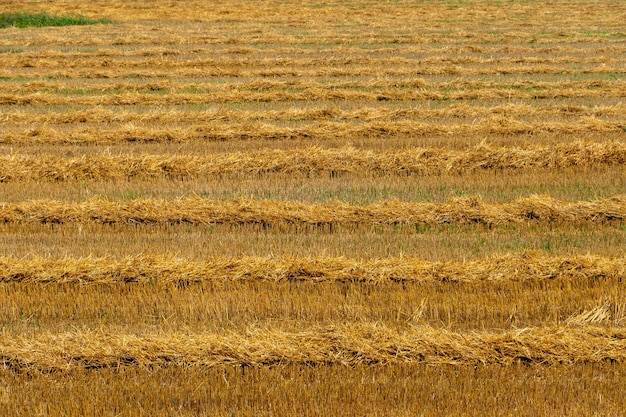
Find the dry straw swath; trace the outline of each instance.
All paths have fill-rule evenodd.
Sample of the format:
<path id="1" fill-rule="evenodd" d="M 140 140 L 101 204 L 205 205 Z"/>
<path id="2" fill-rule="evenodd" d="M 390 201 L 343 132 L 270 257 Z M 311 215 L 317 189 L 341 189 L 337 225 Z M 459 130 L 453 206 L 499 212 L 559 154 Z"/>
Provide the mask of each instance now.
<path id="1" fill-rule="evenodd" d="M 124 156 L 86 156 L 75 158 L 41 155 L 36 156 L 16 155 L 0 157 L 0 182 L 23 180 L 113 179 L 146 178 L 162 176 L 179 179 L 212 176 L 277 173 L 307 175 L 335 174 L 348 172 L 365 175 L 435 175 L 447 173 L 469 173 L 486 170 L 549 168 L 562 168 L 574 166 L 625 165 L 626 161 L 626 144 L 616 141 L 599 143 L 578 141 L 571 143 L 558 143 L 550 146 L 538 145 L 521 148 L 492 146 L 487 144 L 481 144 L 465 151 L 430 148 L 420 148 L 403 151 L 379 152 L 351 148 L 327 149 L 317 147 L 294 150 L 272 150 L 219 154 L 207 156 L 161 155 Z"/>
<path id="2" fill-rule="evenodd" d="M 436 63 L 442 61 L 458 63 L 470 62 L 491 63 L 497 62 L 520 63 L 586 63 L 619 62 L 616 58 L 609 57 L 609 54 L 617 55 L 625 52 L 626 48 L 621 43 L 612 43 L 589 45 L 585 48 L 565 44 L 544 46 L 536 45 L 529 47 L 517 42 L 509 45 L 447 45 L 444 53 L 428 57 L 421 57 L 419 61 L 413 58 L 409 61 Z M 202 57 L 217 58 L 227 57 L 234 61 L 233 57 L 257 54 L 260 64 L 264 56 L 284 53 L 288 49 L 277 45 L 273 48 L 265 45 L 261 50 L 251 47 L 233 46 L 216 49 L 206 46 L 194 45 L 186 48 L 181 45 L 157 45 L 139 50 L 101 49 L 91 51 L 66 50 L 62 51 L 57 49 L 41 50 L 21 53 L 21 58 L 7 57 L 2 63 L 8 67 L 17 62 L 23 62 L 27 59 L 62 58 L 73 61 L 79 58 L 84 62 L 89 58 L 136 57 L 157 57 L 165 61 L 169 59 L 177 59 L 191 50 Z M 298 49 L 298 57 L 317 57 L 316 62 L 323 64 L 332 61 L 338 63 L 365 56 L 372 62 L 374 54 L 392 54 L 398 52 L 398 48 L 382 45 L 365 49 L 355 45 L 342 45 L 338 44 L 333 46 L 334 57 L 329 57 L 314 49 Z M 433 53 L 433 46 L 421 44 L 404 44 L 402 50 L 406 56 Z M 29 85 L 50 82 L 55 80 L 41 80 L 39 81 L 26 81 Z M 605 56 L 588 56 L 589 48 Z M 498 56 L 486 58 L 484 54 L 488 52 Z M 466 80 L 455 80 L 451 82 L 461 83 Z M 240 58 L 248 65 L 251 61 Z M 281 65 L 289 59 L 282 58 Z"/>
<path id="3" fill-rule="evenodd" d="M 553 364 L 626 360 L 626 329 L 619 327 L 596 326 L 584 323 L 500 331 L 482 331 L 459 333 L 423 326 L 413 327 L 406 331 L 399 331 L 382 325 L 356 324 L 314 328 L 296 333 L 287 332 L 276 329 L 252 329 L 245 333 L 160 333 L 151 335 L 113 334 L 96 331 L 82 331 L 60 334 L 41 334 L 33 336 L 0 335 L 0 359 L 5 367 L 16 368 L 58 369 L 136 366 L 196 365 L 213 366 L 226 364 L 255 366 L 297 364 L 321 365 L 326 364 L 350 365 L 399 363 L 458 364 L 509 364 L 517 362 Z"/>
<path id="4" fill-rule="evenodd" d="M 325 89 L 336 91 L 341 89 L 370 90 L 392 87 L 396 89 L 418 89 L 430 92 L 441 91 L 449 93 L 452 91 L 459 92 L 475 90 L 487 90 L 504 89 L 516 91 L 533 90 L 557 91 L 571 89 L 595 89 L 602 88 L 613 89 L 623 86 L 621 82 L 613 80 L 569 81 L 550 82 L 529 80 L 505 83 L 497 81 L 464 80 L 441 82 L 429 82 L 422 78 L 411 77 L 401 78 L 378 77 L 374 79 L 353 81 L 349 79 L 331 82 L 318 82 L 312 79 L 268 80 L 254 80 L 244 83 L 239 82 L 219 84 L 204 82 L 151 81 L 142 83 L 118 81 L 110 83 L 95 82 L 91 80 L 83 80 L 81 93 L 91 90 L 95 93 L 108 93 L 135 92 L 152 93 L 157 92 L 182 93 L 186 91 L 231 93 L 235 90 L 245 91 L 294 90 Z M 66 83 L 56 81 L 14 82 L 3 91 L 7 93 L 21 93 L 45 91 L 51 93 L 68 93 Z M 249 67 L 255 63 L 261 66 L 267 66 L 271 60 L 266 58 L 252 63 L 233 61 L 236 66 Z M 381 63 L 388 65 L 393 64 L 394 58 L 384 58 Z M 220 58 L 212 62 L 219 61 L 223 65 L 225 61 L 232 61 L 232 58 Z M 197 59 L 190 61 L 190 65 L 200 65 Z M 301 64 L 309 67 L 313 63 L 308 60 Z M 584 58 L 578 58 L 574 62 L 584 61 Z M 346 65 L 341 62 L 335 62 L 334 65 Z M 325 62 L 313 62 L 325 66 Z M 157 59 L 156 62 L 162 63 L 163 59 Z M 367 66 L 373 63 L 364 62 Z M 411 61 L 403 63 L 410 65 Z"/>
<path id="5" fill-rule="evenodd" d="M 358 260 L 332 257 L 314 258 L 274 257 L 214 258 L 198 261 L 168 256 L 138 256 L 119 259 L 103 258 L 80 258 L 50 259 L 46 258 L 18 259 L 7 257 L 0 258 L 0 282 L 33 283 L 104 283 L 108 284 L 138 282 L 163 283 L 245 281 L 273 281 L 346 282 L 380 283 L 387 282 L 419 283 L 432 281 L 466 283 L 565 279 L 591 280 L 619 278 L 626 277 L 626 258 L 606 258 L 595 256 L 547 256 L 529 252 L 521 255 L 509 255 L 465 262 L 431 262 L 409 257 L 366 260 Z"/>
<path id="6" fill-rule="evenodd" d="M 15 111 L 7 111 L 0 115 L 0 121 L 5 126 L 20 124 L 46 125 L 88 123 L 189 123 L 232 122 L 279 120 L 335 120 L 358 121 L 413 119 L 425 119 L 463 117 L 483 117 L 502 114 L 518 118 L 557 116 L 616 117 L 626 113 L 626 104 L 599 105 L 592 108 L 579 105 L 565 104 L 544 105 L 514 104 L 505 104 L 494 106 L 469 105 L 465 103 L 453 103 L 447 106 L 439 108 L 419 107 L 406 108 L 364 107 L 353 109 L 346 109 L 333 105 L 328 105 L 299 108 L 252 110 L 234 110 L 223 107 L 201 111 L 183 111 L 178 109 L 133 111 L 122 109 L 113 110 L 101 107 L 94 107 L 58 112 L 37 113 L 23 110 Z"/>
<path id="7" fill-rule="evenodd" d="M 352 139 L 375 138 L 382 140 L 392 137 L 419 137 L 436 135 L 477 134 L 508 134 L 512 135 L 549 133 L 570 134 L 595 132 L 600 133 L 623 133 L 623 122 L 605 120 L 593 117 L 582 117 L 573 122 L 555 122 L 549 121 L 529 122 L 495 114 L 476 123 L 442 124 L 407 120 L 395 121 L 377 121 L 358 123 L 350 123 L 327 121 L 291 127 L 259 122 L 229 123 L 214 122 L 188 127 L 177 127 L 151 128 L 132 126 L 126 126 L 108 130 L 90 127 L 76 129 L 70 132 L 63 132 L 47 126 L 36 127 L 20 132 L 11 132 L 0 134 L 0 143 L 17 145 L 52 144 L 88 144 L 145 143 L 176 143 L 194 140 L 221 141 L 234 140 L 300 140 L 311 139 L 332 140 L 340 137 L 345 140 Z M 308 100 L 305 98 L 294 98 L 294 100 Z M 121 105 L 133 103 L 110 103 Z M 122 100 L 120 95 L 116 100 Z"/>
<path id="8" fill-rule="evenodd" d="M 0 222 L 30 223 L 83 223 L 92 222 L 109 224 L 122 223 L 170 223 L 213 224 L 260 224 L 264 225 L 283 224 L 306 225 L 358 224 L 373 225 L 398 224 L 417 225 L 421 224 L 468 223 L 496 224 L 533 221 L 552 222 L 587 222 L 624 221 L 626 217 L 626 196 L 616 196 L 603 200 L 571 202 L 556 200 L 548 196 L 534 196 L 503 204 L 487 204 L 477 198 L 459 198 L 442 204 L 385 200 L 368 205 L 360 206 L 339 202 L 316 204 L 271 200 L 210 200 L 199 198 L 191 198 L 172 200 L 142 199 L 126 201 L 115 201 L 92 199 L 77 203 L 69 203 L 52 200 L 36 200 L 19 203 L 0 203 Z"/>
<path id="9" fill-rule="evenodd" d="M 401 77 L 437 75 L 457 75 L 470 76 L 511 74 L 526 75 L 551 74 L 559 75 L 574 74 L 591 74 L 622 73 L 623 69 L 621 65 L 608 62 L 601 65 L 592 65 L 586 64 L 586 68 L 577 68 L 575 61 L 570 64 L 548 63 L 526 63 L 518 64 L 496 63 L 492 64 L 472 63 L 468 64 L 440 63 L 407 63 L 397 66 L 387 65 L 373 66 L 365 64 L 355 64 L 343 67 L 317 66 L 306 68 L 296 65 L 289 65 L 266 68 L 261 65 L 248 68 L 237 65 L 229 67 L 195 65 L 146 68 L 140 65 L 131 65 L 122 68 L 100 64 L 109 60 L 105 59 L 73 68 L 51 67 L 45 64 L 38 64 L 33 61 L 2 68 L 2 73 L 13 78 L 18 78 L 25 68 L 29 68 L 29 74 L 34 77 L 98 79 L 124 79 L 129 77 L 148 79 L 162 79 L 171 77 L 173 71 L 180 77 L 196 77 L 200 78 L 217 77 L 299 77 L 303 78 L 326 77 Z M 547 98 L 587 96 L 592 97 L 600 97 L 602 92 L 612 97 L 618 97 L 624 90 L 619 88 L 594 91 L 579 88 L 575 89 L 562 89 L 558 92 L 534 91 L 525 91 L 511 92 L 510 97 L 521 98 Z M 449 95 L 442 92 L 433 94 L 423 93 L 399 92 L 390 88 L 385 90 L 390 96 L 399 99 L 410 99 L 444 97 L 458 99 L 481 98 L 506 98 L 504 90 L 491 89 L 491 91 L 471 92 Z M 327 90 L 320 95 L 320 91 L 309 91 L 307 96 L 312 98 L 376 99 L 377 96 L 367 92 L 359 92 L 349 89 L 336 92 Z M 239 96 L 247 101 L 255 97 L 271 101 L 284 101 L 289 97 L 301 99 L 298 93 L 282 96 L 276 96 L 261 93 Z M 19 96 L 7 94 L 0 96 L 0 103 L 8 104 L 8 100 L 14 99 Z M 187 98 L 195 96 L 195 102 L 200 102 L 198 94 L 186 94 Z M 334 38 L 320 41 L 333 43 L 338 40 Z M 238 94 L 229 94 L 229 100 L 233 100 Z M 154 104 L 158 99 L 154 98 L 147 100 Z M 79 102 L 85 104 L 94 101 L 84 100 Z M 31 97 L 40 96 L 34 93 Z"/>

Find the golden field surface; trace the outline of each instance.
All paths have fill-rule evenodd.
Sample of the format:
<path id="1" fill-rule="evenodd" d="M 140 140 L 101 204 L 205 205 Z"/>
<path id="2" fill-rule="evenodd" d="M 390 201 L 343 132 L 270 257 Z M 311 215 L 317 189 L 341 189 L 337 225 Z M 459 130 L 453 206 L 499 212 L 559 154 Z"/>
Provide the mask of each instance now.
<path id="1" fill-rule="evenodd" d="M 155 1 L 6 0 L 0 4 L 0 13 L 33 12 L 111 19 L 108 24 L 0 29 L 0 415 L 179 416 L 475 416 L 619 416 L 626 408 L 626 108 L 626 4 L 622 1 L 349 1 Z"/>

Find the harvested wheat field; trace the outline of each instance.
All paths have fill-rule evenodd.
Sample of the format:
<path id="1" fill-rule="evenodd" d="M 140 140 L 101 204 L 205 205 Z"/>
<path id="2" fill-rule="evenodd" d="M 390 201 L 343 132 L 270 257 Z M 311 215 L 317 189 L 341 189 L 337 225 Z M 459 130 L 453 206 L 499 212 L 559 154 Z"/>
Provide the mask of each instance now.
<path id="1" fill-rule="evenodd" d="M 151 1 L 6 0 L 0 8 L 0 414 L 32 416 L 476 416 L 619 416 L 626 410 L 626 97 L 626 6 L 623 1 L 378 1 Z"/>

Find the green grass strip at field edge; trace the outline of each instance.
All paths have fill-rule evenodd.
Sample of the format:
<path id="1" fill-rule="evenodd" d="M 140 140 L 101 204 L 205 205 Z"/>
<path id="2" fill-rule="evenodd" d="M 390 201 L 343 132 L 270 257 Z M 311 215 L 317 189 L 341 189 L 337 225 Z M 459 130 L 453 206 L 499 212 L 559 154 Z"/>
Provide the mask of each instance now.
<path id="1" fill-rule="evenodd" d="M 113 21 L 105 18 L 93 19 L 82 16 L 56 16 L 43 12 L 33 13 L 21 12 L 19 13 L 4 13 L 0 14 L 0 28 L 17 27 L 17 28 L 38 27 L 64 26 L 77 25 L 110 24 Z"/>

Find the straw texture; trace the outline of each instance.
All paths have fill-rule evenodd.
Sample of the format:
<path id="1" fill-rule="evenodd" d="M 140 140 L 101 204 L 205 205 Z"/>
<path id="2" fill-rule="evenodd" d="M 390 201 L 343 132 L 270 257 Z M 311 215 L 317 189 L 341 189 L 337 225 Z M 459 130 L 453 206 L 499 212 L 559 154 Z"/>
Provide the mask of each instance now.
<path id="1" fill-rule="evenodd" d="M 508 255 L 464 262 L 430 262 L 410 257 L 362 260 L 342 258 L 246 257 L 240 258 L 214 258 L 200 261 L 164 256 L 139 256 L 120 259 L 100 258 L 80 258 L 50 259 L 46 258 L 18 259 L 7 257 L 0 258 L 0 282 L 37 283 L 106 283 L 110 284 L 134 282 L 168 283 L 216 281 L 266 281 L 355 282 L 372 283 L 395 282 L 451 282 L 466 283 L 563 279 L 594 280 L 626 277 L 626 258 L 606 258 L 588 255 L 564 256 L 548 256 L 533 252 L 527 252 L 520 255 Z"/>

